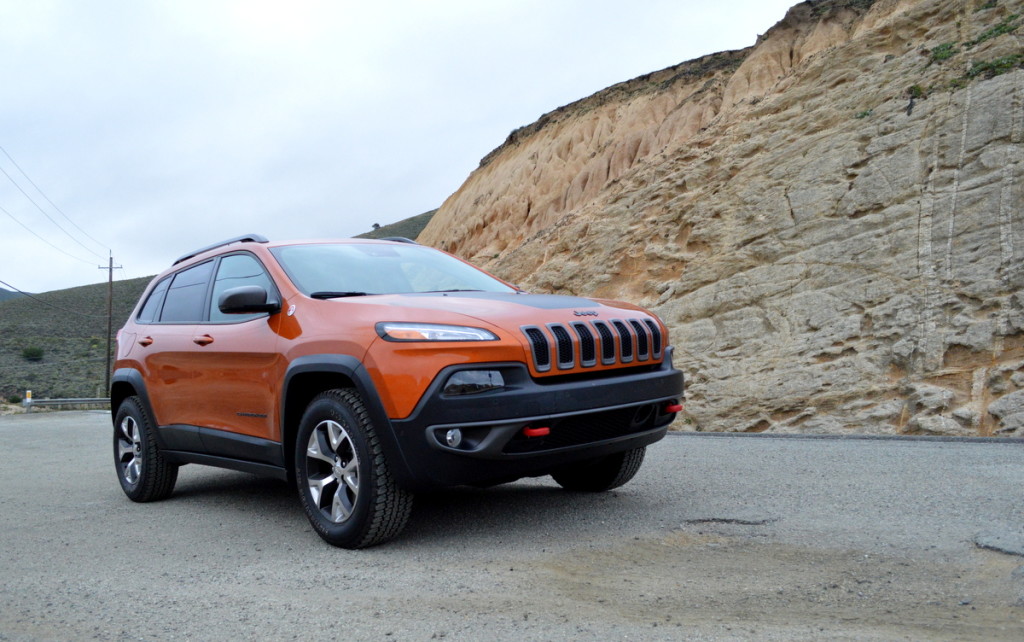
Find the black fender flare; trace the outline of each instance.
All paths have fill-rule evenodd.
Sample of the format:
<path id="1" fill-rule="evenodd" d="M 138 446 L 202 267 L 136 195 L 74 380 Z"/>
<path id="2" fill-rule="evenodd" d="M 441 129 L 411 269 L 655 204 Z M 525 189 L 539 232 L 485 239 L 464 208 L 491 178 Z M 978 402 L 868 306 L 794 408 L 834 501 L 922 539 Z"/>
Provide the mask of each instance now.
<path id="1" fill-rule="evenodd" d="M 414 478 L 399 442 L 395 429 L 385 410 L 376 387 L 362 362 L 354 356 L 339 354 L 315 354 L 297 358 L 290 363 L 285 373 L 281 391 L 282 399 L 279 418 L 282 438 L 282 446 L 287 453 L 288 446 L 286 435 L 294 435 L 295 430 L 288 430 L 289 417 L 300 417 L 304 408 L 289 408 L 294 379 L 303 375 L 317 375 L 340 376 L 350 381 L 362 399 L 380 439 L 393 473 L 401 485 L 408 486 Z M 292 467 L 292 461 L 285 461 L 288 468 Z"/>
<path id="2" fill-rule="evenodd" d="M 153 432 L 160 447 L 164 447 L 162 437 L 158 428 L 146 386 L 144 378 L 141 372 L 135 368 L 126 367 L 116 369 L 111 377 L 110 396 L 111 422 L 116 426 L 116 417 L 119 406 L 125 399 L 131 396 L 137 396 L 140 401 L 154 428 Z M 133 394 L 124 394 L 125 384 L 132 389 Z"/>

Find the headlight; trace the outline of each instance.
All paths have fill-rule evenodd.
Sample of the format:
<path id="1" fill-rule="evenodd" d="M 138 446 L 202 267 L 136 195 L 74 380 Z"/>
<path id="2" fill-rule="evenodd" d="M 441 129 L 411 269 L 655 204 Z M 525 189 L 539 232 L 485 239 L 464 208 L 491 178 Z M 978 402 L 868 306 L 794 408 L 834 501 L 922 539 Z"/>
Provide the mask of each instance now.
<path id="1" fill-rule="evenodd" d="M 379 336 L 387 341 L 406 342 L 437 341 L 491 341 L 498 340 L 497 336 L 487 330 L 480 328 L 448 325 L 394 322 L 381 322 L 376 324 L 376 330 Z"/>
<path id="2" fill-rule="evenodd" d="M 500 372 L 496 370 L 466 370 L 456 372 L 449 377 L 443 389 L 445 395 L 468 395 L 475 394 L 504 387 L 504 381 Z"/>

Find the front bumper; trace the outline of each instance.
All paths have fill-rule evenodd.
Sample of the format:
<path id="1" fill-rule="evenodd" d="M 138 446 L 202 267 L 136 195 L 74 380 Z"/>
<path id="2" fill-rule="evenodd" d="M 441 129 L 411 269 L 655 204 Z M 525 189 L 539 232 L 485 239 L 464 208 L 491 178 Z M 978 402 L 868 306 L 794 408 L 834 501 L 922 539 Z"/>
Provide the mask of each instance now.
<path id="1" fill-rule="evenodd" d="M 406 420 L 390 420 L 409 472 L 410 485 L 415 489 L 466 484 L 487 484 L 546 474 L 566 464 L 646 446 L 663 438 L 676 413 L 668 409 L 682 400 L 683 374 L 671 366 L 671 347 L 661 364 L 637 369 L 608 371 L 586 378 L 552 378 L 546 381 L 532 379 L 524 363 L 474 364 L 470 366 L 453 366 L 440 372 L 415 410 Z M 453 372 L 468 369 L 500 370 L 506 385 L 499 390 L 467 396 L 444 395 L 443 386 Z M 455 428 L 463 436 L 457 447 L 449 446 L 444 436 Z M 547 435 L 528 437 L 525 428 L 548 428 Z"/>

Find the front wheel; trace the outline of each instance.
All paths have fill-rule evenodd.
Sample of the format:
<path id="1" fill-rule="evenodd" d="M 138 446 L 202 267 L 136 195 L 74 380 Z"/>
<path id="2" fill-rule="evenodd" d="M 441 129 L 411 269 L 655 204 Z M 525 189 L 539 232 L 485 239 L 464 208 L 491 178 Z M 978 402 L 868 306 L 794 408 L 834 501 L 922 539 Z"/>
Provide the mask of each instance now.
<path id="1" fill-rule="evenodd" d="M 165 461 L 156 442 L 152 424 L 138 397 L 133 396 L 124 400 L 119 407 L 114 422 L 113 448 L 116 468 L 120 484 L 125 494 L 133 501 L 146 502 L 164 499 L 172 493 L 178 474 L 178 466 Z"/>
<path id="2" fill-rule="evenodd" d="M 391 472 L 376 430 L 360 397 L 354 390 L 336 389 L 319 394 L 307 407 L 299 426 L 295 451 L 295 476 L 301 503 L 314 530 L 327 542 L 336 546 L 353 549 L 371 546 L 395 537 L 405 525 L 411 512 L 412 495 L 398 487 Z"/>
<path id="3" fill-rule="evenodd" d="M 603 492 L 623 485 L 632 479 L 639 470 L 645 455 L 645 447 L 618 453 L 571 465 L 553 472 L 552 476 L 557 483 L 567 490 L 593 492 Z"/>

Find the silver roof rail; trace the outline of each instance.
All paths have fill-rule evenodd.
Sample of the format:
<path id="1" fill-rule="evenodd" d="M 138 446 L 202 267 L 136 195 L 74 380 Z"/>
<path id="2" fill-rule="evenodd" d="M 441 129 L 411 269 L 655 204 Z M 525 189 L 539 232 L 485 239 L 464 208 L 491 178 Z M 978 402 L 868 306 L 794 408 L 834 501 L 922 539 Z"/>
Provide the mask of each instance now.
<path id="1" fill-rule="evenodd" d="M 248 234 L 242 236 L 236 237 L 207 246 L 188 253 L 178 258 L 172 265 L 176 265 L 184 261 L 207 251 L 235 243 L 246 242 L 268 243 L 270 241 L 263 236 L 258 234 Z"/>

